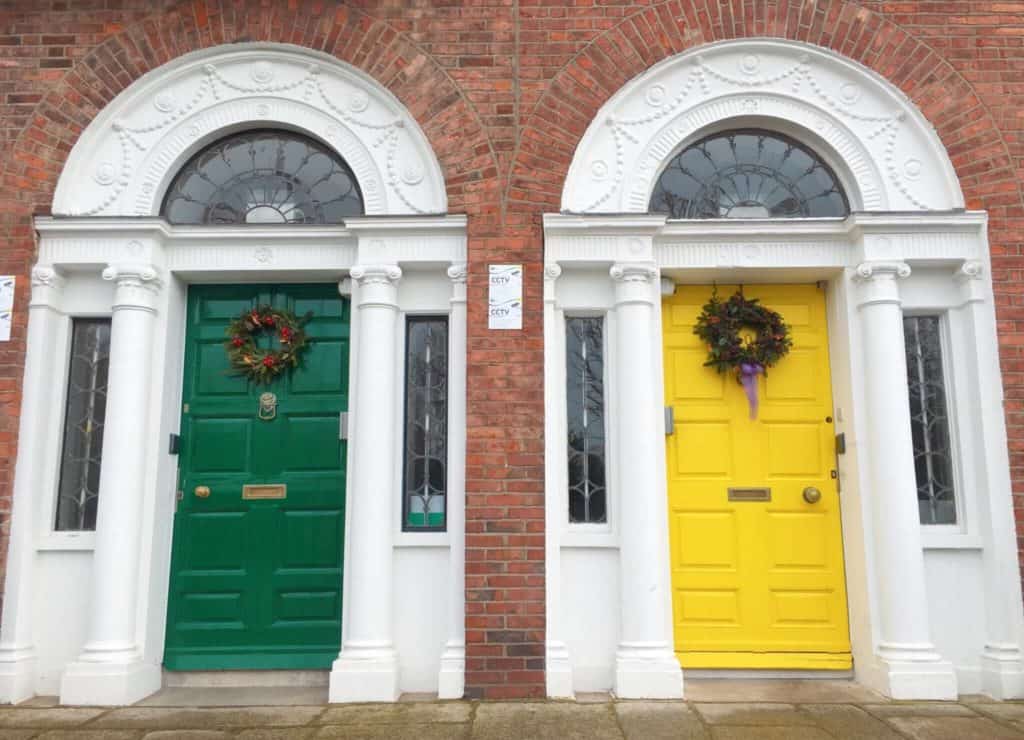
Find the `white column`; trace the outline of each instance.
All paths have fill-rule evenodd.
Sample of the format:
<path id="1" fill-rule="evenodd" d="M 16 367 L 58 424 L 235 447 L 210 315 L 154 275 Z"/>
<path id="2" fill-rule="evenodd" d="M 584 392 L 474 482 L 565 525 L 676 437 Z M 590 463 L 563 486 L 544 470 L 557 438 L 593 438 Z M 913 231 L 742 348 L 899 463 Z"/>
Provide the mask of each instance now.
<path id="1" fill-rule="evenodd" d="M 615 692 L 619 698 L 681 698 L 683 694 L 682 672 L 673 650 L 668 534 L 667 493 L 660 483 L 659 469 L 665 465 L 664 440 L 660 433 L 653 382 L 659 375 L 654 365 L 655 349 L 654 302 L 657 291 L 658 270 L 652 263 L 622 263 L 613 266 L 609 272 L 615 283 L 615 365 L 618 377 L 614 381 L 618 401 L 612 423 L 617 425 L 620 450 L 617 455 L 621 532 L 620 552 L 621 572 L 621 638 L 616 655 Z"/>
<path id="2" fill-rule="evenodd" d="M 898 280 L 910 276 L 910 266 L 900 262 L 864 262 L 856 269 L 856 278 L 861 284 L 859 304 L 862 332 L 862 364 L 865 380 L 862 446 L 866 449 L 868 469 L 866 495 L 870 503 L 878 605 L 878 643 L 876 655 L 887 680 L 889 695 L 896 699 L 956 699 L 957 691 L 956 677 L 951 664 L 942 659 L 931 642 L 909 409 L 904 336 Z"/>
<path id="3" fill-rule="evenodd" d="M 557 263 L 545 265 L 544 276 L 544 363 L 545 387 L 545 518 L 546 686 L 547 696 L 554 698 L 574 698 L 574 693 L 569 652 L 564 637 L 561 601 L 561 533 L 568 516 L 565 455 L 567 446 L 565 429 L 566 403 L 566 381 L 563 322 L 557 307 L 555 285 L 562 271 Z"/>
<path id="4" fill-rule="evenodd" d="M 449 540 L 449 586 L 446 645 L 441 658 L 438 686 L 438 699 L 460 699 L 464 696 L 465 676 L 465 505 L 466 407 L 467 299 L 466 292 L 467 264 L 451 265 L 446 272 L 453 286 L 450 302 L 448 360 L 448 467 L 447 476 L 448 492 L 446 505 Z"/>
<path id="5" fill-rule="evenodd" d="M 399 666 L 393 642 L 393 515 L 400 493 L 394 486 L 397 455 L 396 402 L 401 395 L 397 383 L 399 362 L 396 356 L 397 328 L 397 285 L 403 271 L 396 265 L 368 265 L 352 267 L 351 276 L 356 283 L 354 308 L 358 334 L 358 345 L 355 358 L 355 410 L 351 434 L 351 488 L 347 494 L 350 520 L 348 581 L 345 590 L 348 605 L 345 641 L 330 675 L 329 702 L 397 701 L 399 693 Z"/>
<path id="6" fill-rule="evenodd" d="M 105 268 L 102 278 L 116 282 L 112 318 L 107 400 L 103 442 L 104 458 L 99 481 L 97 523 L 87 641 L 78 660 L 67 667 L 61 682 L 61 703 L 79 705 L 116 705 L 132 703 L 161 688 L 161 673 L 158 662 L 144 662 L 137 636 L 139 546 L 147 451 L 146 437 L 139 432 L 149 428 L 147 417 L 154 378 L 151 372 L 156 305 L 161 285 L 159 274 L 153 266 L 120 264 Z"/>
<path id="7" fill-rule="evenodd" d="M 981 656 L 982 684 L 985 693 L 996 699 L 1014 699 L 1024 697 L 1024 658 L 1019 644 L 1023 630 L 1016 525 L 1013 509 L 1007 450 L 1001 374 L 991 292 L 983 264 L 978 261 L 967 261 L 956 271 L 954 278 L 960 287 L 964 303 L 962 309 L 969 344 L 966 348 L 969 371 L 967 382 L 971 396 L 971 405 L 978 417 L 980 444 L 976 446 L 977 489 L 979 520 L 976 524 L 985 541 L 982 557 L 985 586 L 985 641 Z"/>
<path id="8" fill-rule="evenodd" d="M 35 563 L 33 531 L 39 524 L 36 520 L 39 496 L 44 490 L 41 484 L 49 420 L 55 419 L 60 396 L 57 385 L 59 356 L 56 345 L 59 324 L 63 317 L 59 306 L 65 280 L 52 266 L 40 265 L 33 269 L 31 278 L 32 290 L 29 306 L 24 373 L 6 576 L 3 594 L 3 614 L 0 626 L 0 703 L 17 703 L 32 697 L 35 692 L 35 655 L 33 626 L 33 571 Z"/>

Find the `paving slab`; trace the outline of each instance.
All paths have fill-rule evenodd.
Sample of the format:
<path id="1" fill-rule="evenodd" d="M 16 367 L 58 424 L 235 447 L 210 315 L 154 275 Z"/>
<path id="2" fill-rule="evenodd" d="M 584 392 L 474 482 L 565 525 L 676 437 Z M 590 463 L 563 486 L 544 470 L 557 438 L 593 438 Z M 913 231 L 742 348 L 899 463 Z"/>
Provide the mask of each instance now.
<path id="1" fill-rule="evenodd" d="M 790 680 L 780 679 L 686 679 L 684 685 L 685 696 L 688 701 L 717 703 L 726 702 L 760 702 L 803 704 L 820 703 L 879 703 L 887 701 L 884 696 L 852 681 L 823 679 Z"/>
<path id="2" fill-rule="evenodd" d="M 308 706 L 325 705 L 328 700 L 328 687 L 172 687 L 166 688 L 135 704 L 134 706 L 186 707 L 233 707 Z"/>
<path id="3" fill-rule="evenodd" d="M 802 705 L 800 709 L 814 719 L 817 725 L 836 737 L 845 740 L 900 740 L 900 736 L 882 721 L 856 706 L 832 704 Z"/>
<path id="4" fill-rule="evenodd" d="M 977 716 L 974 710 L 966 706 L 950 702 L 902 702 L 902 703 L 880 704 L 866 704 L 861 706 L 864 710 L 876 716 L 884 718 L 897 717 L 941 717 L 964 716 Z"/>
<path id="5" fill-rule="evenodd" d="M 775 703 L 718 703 L 702 704 L 698 703 L 693 706 L 704 720 L 710 724 L 749 725 L 763 726 L 784 725 L 788 726 L 813 725 L 814 720 L 791 704 Z"/>
<path id="6" fill-rule="evenodd" d="M 469 721 L 472 707 L 468 702 L 440 702 L 436 703 L 406 703 L 384 704 L 340 705 L 330 706 L 317 720 L 317 724 L 358 724 L 362 725 L 387 724 L 463 723 Z"/>
<path id="7" fill-rule="evenodd" d="M 484 703 L 477 706 L 472 727 L 472 739 L 477 740 L 506 740 L 510 738 L 529 738 L 537 740 L 621 740 L 622 736 L 611 704 L 578 704 L 567 702 L 524 702 L 499 704 Z"/>
<path id="8" fill-rule="evenodd" d="M 306 740 L 311 737 L 316 732 L 315 728 L 280 728 L 278 729 L 250 729 L 239 732 L 235 737 L 239 740 Z"/>
<path id="9" fill-rule="evenodd" d="M 143 731 L 133 730 L 103 730 L 73 729 L 71 730 L 51 730 L 35 736 L 34 740 L 140 740 Z M 4 740 L 8 740 L 8 736 L 5 732 L 0 735 Z"/>
<path id="10" fill-rule="evenodd" d="M 897 729 L 914 740 L 1021 740 L 1024 736 L 1024 732 L 1012 729 L 984 717 L 894 717 L 888 721 Z"/>
<path id="11" fill-rule="evenodd" d="M 731 726 L 720 726 L 712 728 L 712 740 L 835 740 L 832 736 L 819 728 L 808 726 L 767 727 Z"/>
<path id="12" fill-rule="evenodd" d="M 21 730 L 3 729 L 2 734 L 3 740 L 27 740 L 33 737 L 38 730 L 33 730 L 25 729 Z"/>
<path id="13" fill-rule="evenodd" d="M 987 703 L 973 706 L 978 712 L 994 717 L 1005 720 L 1024 721 L 1024 704 L 1020 703 Z"/>
<path id="14" fill-rule="evenodd" d="M 305 725 L 317 718 L 324 711 L 322 707 L 260 707 L 238 708 L 199 708 L 195 709 L 150 707 L 130 707 L 111 710 L 93 722 L 91 727 L 104 728 L 122 728 L 171 729 L 175 730 L 247 727 L 284 727 Z"/>
<path id="15" fill-rule="evenodd" d="M 615 709 L 620 727 L 627 740 L 660 740 L 664 739 L 683 740 L 706 740 L 709 736 L 707 730 L 694 711 L 685 704 L 676 702 L 637 702 L 617 702 Z"/>
<path id="16" fill-rule="evenodd" d="M 345 725 L 332 725 L 319 728 L 313 736 L 313 740 L 341 738 L 345 740 L 469 740 L 471 727 L 467 724 L 407 725 L 390 725 L 373 726 Z M 506 740 L 512 740 L 513 736 L 506 736 Z"/>
<path id="17" fill-rule="evenodd" d="M 39 708 L 30 708 L 14 707 L 12 708 L 0 708 L 0 728 L 32 728 L 38 730 L 54 728 L 65 728 L 80 725 L 104 713 L 106 709 L 73 707 Z"/>
<path id="18" fill-rule="evenodd" d="M 143 740 L 229 740 L 230 736 L 226 732 L 209 730 L 159 730 L 147 733 L 143 736 Z"/>

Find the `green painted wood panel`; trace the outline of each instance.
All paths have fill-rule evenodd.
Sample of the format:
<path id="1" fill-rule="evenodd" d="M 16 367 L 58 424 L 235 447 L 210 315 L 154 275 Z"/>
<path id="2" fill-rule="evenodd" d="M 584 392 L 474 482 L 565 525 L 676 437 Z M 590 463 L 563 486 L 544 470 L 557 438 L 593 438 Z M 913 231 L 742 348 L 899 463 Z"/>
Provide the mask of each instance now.
<path id="1" fill-rule="evenodd" d="M 339 437 L 339 413 L 347 409 L 350 306 L 333 284 L 191 286 L 188 299 L 179 478 L 182 497 L 175 513 L 164 666 L 171 670 L 328 668 L 340 650 L 346 449 Z M 315 318 L 305 327 L 313 342 L 297 369 L 268 386 L 257 386 L 230 374 L 223 346 L 225 326 L 244 310 L 266 302 L 302 314 L 311 310 Z M 286 484 L 288 497 L 278 500 L 243 500 L 242 487 L 248 484 Z M 258 397 L 268 390 L 278 396 L 277 418 L 266 422 L 257 418 Z M 196 486 L 209 486 L 212 495 L 205 499 L 194 496 Z"/>

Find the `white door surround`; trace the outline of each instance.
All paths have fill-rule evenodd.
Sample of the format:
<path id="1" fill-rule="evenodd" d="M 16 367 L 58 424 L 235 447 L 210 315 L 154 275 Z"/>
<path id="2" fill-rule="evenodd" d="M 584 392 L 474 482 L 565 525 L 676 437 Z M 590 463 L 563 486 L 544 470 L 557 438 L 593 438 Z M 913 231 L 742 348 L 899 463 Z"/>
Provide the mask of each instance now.
<path id="1" fill-rule="evenodd" d="M 857 679 L 894 698 L 940 699 L 980 690 L 999 699 L 1024 695 L 1021 641 L 1024 637 L 985 214 L 966 211 L 953 167 L 934 130 L 904 95 L 868 69 L 823 49 L 785 40 L 736 40 L 701 47 L 661 62 L 623 87 L 600 110 L 578 146 L 563 192 L 563 213 L 545 215 L 545 297 L 548 691 L 551 697 L 604 688 L 630 698 L 665 696 L 661 648 L 672 645 L 664 443 L 660 292 L 676 284 L 820 282 L 826 286 L 837 433 L 845 433 L 847 450 L 838 460 L 854 668 Z M 687 145 L 716 131 L 753 127 L 779 131 L 806 143 L 833 167 L 854 211 L 845 219 L 672 221 L 646 213 L 656 178 L 667 161 Z M 917 311 L 939 313 L 946 328 L 961 515 L 957 528 L 927 527 L 918 523 L 901 315 Z M 607 375 L 609 524 L 600 526 L 567 523 L 564 318 L 573 315 L 605 315 L 609 350 Z M 629 651 L 636 610 L 665 617 L 643 635 L 650 649 L 646 659 Z M 636 444 L 656 451 L 656 475 L 633 476 Z M 568 629 L 596 611 L 607 615 L 607 630 L 579 636 Z M 645 292 L 650 314 L 619 305 L 626 275 L 632 292 Z M 606 571 L 602 590 L 576 585 L 581 574 Z M 630 520 L 657 522 L 642 545 Z M 645 376 L 655 396 L 639 398 L 628 387 Z M 965 574 L 976 586 L 966 598 L 952 585 Z M 614 488 L 628 478 L 631 495 L 623 499 Z"/>
<path id="2" fill-rule="evenodd" d="M 54 216 L 36 219 L 40 250 L 33 285 L 12 541 L 0 644 L 0 702 L 18 702 L 38 693 L 59 693 L 64 704 L 129 704 L 160 688 L 177 458 L 168 453 L 167 438 L 179 428 L 187 285 L 202 282 L 335 282 L 352 299 L 350 411 L 342 649 L 330 678 L 332 701 L 395 700 L 399 691 L 439 690 L 445 698 L 462 695 L 464 652 L 462 606 L 447 602 L 463 592 L 461 554 L 465 408 L 458 400 L 450 405 L 448 532 L 401 532 L 402 362 L 406 314 L 448 315 L 451 329 L 449 369 L 452 392 L 464 390 L 466 218 L 448 215 L 441 168 L 415 120 L 396 99 L 368 76 L 326 55 L 285 45 L 238 44 L 185 55 L 139 79 L 96 117 L 73 148 L 54 197 Z M 277 127 L 300 131 L 330 145 L 354 169 L 367 213 L 337 226 L 172 226 L 159 216 L 164 191 L 180 166 L 199 149 L 222 136 L 244 129 Z M 97 532 L 54 532 L 52 518 L 71 317 L 113 315 L 108 401 Z M 402 599 L 415 580 L 418 610 L 431 621 L 418 632 Z M 64 622 L 52 615 L 52 593 L 64 594 Z"/>

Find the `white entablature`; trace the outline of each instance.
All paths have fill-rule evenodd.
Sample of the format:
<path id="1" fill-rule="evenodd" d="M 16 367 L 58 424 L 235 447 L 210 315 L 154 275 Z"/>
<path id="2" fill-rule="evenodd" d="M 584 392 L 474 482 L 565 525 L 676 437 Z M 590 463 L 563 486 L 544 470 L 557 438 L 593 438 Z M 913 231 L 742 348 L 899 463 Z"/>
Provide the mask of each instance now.
<path id="1" fill-rule="evenodd" d="M 114 99 L 87 127 L 71 152 L 56 189 L 53 206 L 55 215 L 94 216 L 157 216 L 169 181 L 188 158 L 212 141 L 236 130 L 258 128 L 288 128 L 315 137 L 335 149 L 353 169 L 362 191 L 367 215 L 445 213 L 447 205 L 443 174 L 427 138 L 403 104 L 369 76 L 329 55 L 284 44 L 240 44 L 187 54 L 147 74 Z"/>
<path id="2" fill-rule="evenodd" d="M 562 209 L 583 213 L 646 213 L 657 177 L 672 155 L 706 135 L 725 129 L 759 127 L 787 133 L 809 145 L 833 167 L 847 193 L 852 210 L 881 211 L 948 210 L 965 206 L 958 180 L 936 132 L 911 101 L 891 84 L 861 65 L 815 46 L 784 40 L 744 40 L 701 47 L 667 59 L 628 83 L 601 108 L 578 146 L 563 190 Z"/>

